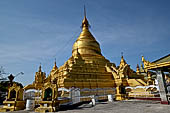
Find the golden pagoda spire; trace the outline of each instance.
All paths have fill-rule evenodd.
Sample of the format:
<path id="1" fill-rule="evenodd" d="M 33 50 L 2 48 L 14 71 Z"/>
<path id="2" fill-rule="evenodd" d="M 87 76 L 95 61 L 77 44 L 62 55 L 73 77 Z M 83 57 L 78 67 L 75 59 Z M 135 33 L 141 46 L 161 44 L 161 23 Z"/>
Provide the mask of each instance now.
<path id="1" fill-rule="evenodd" d="M 52 68 L 56 70 L 58 68 L 56 64 L 56 59 L 55 57 L 54 67 Z"/>
<path id="2" fill-rule="evenodd" d="M 86 58 L 84 57 L 95 56 L 102 56 L 100 46 L 99 44 L 94 37 L 90 32 L 88 28 L 90 27 L 89 23 L 86 17 L 86 9 L 84 5 L 84 18 L 82 22 L 82 31 L 74 44 L 72 50 L 72 55 L 75 57 L 77 53 L 81 55 L 81 57 L 82 57 Z M 78 48 L 78 53 L 77 51 Z"/>
<path id="3" fill-rule="evenodd" d="M 136 68 L 139 69 L 139 65 L 137 64 Z"/>
<path id="4" fill-rule="evenodd" d="M 84 4 L 84 17 L 86 17 L 86 9 Z"/>
<path id="5" fill-rule="evenodd" d="M 88 28 L 89 27 L 89 23 L 86 17 L 86 9 L 84 4 L 84 18 L 82 24 L 82 26 L 80 27 L 84 28 Z"/>
<path id="6" fill-rule="evenodd" d="M 121 60 L 120 64 L 124 65 L 127 64 L 125 60 L 124 61 L 123 52 L 121 52 Z"/>

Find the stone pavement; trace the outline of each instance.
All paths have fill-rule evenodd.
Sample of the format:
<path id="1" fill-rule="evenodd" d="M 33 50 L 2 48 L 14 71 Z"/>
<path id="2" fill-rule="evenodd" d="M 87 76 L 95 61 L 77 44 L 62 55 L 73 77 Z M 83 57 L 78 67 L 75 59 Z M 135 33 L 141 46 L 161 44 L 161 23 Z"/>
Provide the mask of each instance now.
<path id="1" fill-rule="evenodd" d="M 96 106 L 92 107 L 92 106 L 88 104 L 84 104 L 74 109 L 70 109 L 68 108 L 64 110 L 58 111 L 58 113 L 170 113 L 170 105 L 163 105 L 158 102 L 154 101 L 116 101 L 114 102 L 102 102 L 97 104 Z M 23 111 L 21 111 L 9 112 L 12 113 L 34 113 L 30 111 L 21 110 Z"/>

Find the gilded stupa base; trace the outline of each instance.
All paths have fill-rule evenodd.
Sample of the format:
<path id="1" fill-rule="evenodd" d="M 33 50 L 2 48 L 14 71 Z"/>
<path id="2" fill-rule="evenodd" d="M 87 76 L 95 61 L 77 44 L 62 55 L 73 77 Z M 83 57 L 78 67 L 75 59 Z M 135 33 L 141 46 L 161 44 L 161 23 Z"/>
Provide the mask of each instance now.
<path id="1" fill-rule="evenodd" d="M 75 80 L 75 79 L 73 80 L 69 79 L 65 79 L 63 83 L 59 83 L 59 87 L 68 88 L 68 89 L 72 87 L 83 89 L 84 88 L 94 89 L 99 88 L 113 88 L 114 86 L 114 80 L 109 80 L 105 79 L 107 80 L 102 80 L 88 79 L 89 80 L 79 79 Z"/>

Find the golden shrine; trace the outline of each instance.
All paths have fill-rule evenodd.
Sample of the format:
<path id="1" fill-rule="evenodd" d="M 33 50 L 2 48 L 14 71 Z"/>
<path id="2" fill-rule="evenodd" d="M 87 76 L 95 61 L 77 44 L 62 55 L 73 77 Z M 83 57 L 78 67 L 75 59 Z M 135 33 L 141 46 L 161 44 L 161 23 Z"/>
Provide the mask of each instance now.
<path id="1" fill-rule="evenodd" d="M 50 112 L 57 111 L 59 108 L 58 93 L 58 89 L 56 81 L 56 78 L 54 81 L 45 83 L 43 87 L 42 88 L 42 93 L 41 97 L 42 99 L 39 103 L 40 107 L 36 108 L 35 111 L 36 112 Z"/>
<path id="2" fill-rule="evenodd" d="M 8 91 L 8 95 L 7 98 L 3 103 L 4 105 L 2 109 L 0 109 L 0 112 L 14 111 L 21 110 L 25 109 L 25 101 L 23 99 L 23 88 L 15 83 L 12 83 L 14 84 L 10 87 L 9 87 Z"/>
<path id="3" fill-rule="evenodd" d="M 44 72 L 42 72 L 41 67 L 41 66 L 40 64 L 38 72 L 35 73 L 35 79 L 33 83 L 28 85 L 24 87 L 24 90 L 31 89 L 35 89 L 40 90 L 43 86 L 45 82 L 46 77 L 46 73 Z"/>

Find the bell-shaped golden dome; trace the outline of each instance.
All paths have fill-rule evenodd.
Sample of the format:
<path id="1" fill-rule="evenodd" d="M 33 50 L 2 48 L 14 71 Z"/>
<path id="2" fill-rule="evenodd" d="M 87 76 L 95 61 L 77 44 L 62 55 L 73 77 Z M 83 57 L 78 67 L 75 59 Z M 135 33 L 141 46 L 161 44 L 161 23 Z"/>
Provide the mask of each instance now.
<path id="1" fill-rule="evenodd" d="M 101 51 L 100 46 L 99 44 L 90 32 L 89 29 L 89 23 L 86 17 L 86 13 L 84 16 L 84 18 L 82 24 L 82 33 L 81 31 L 80 35 L 74 44 L 72 50 L 72 55 L 75 56 L 76 56 L 77 52 L 77 49 L 78 51 L 82 57 L 85 56 L 92 56 L 101 55 Z"/>

